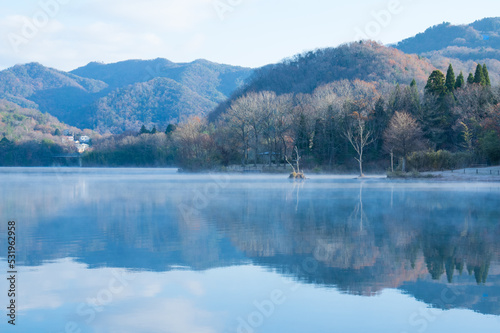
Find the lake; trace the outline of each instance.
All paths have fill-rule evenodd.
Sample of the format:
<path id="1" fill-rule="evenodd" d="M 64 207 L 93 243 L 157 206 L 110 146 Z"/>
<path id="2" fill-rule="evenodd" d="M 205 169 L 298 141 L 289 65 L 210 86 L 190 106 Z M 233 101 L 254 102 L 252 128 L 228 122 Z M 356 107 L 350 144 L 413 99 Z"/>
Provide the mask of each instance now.
<path id="1" fill-rule="evenodd" d="M 16 221 L 16 327 L 7 323 L 10 282 L 5 278 L 0 280 L 1 332 L 187 332 L 191 333 L 230 332 L 246 333 L 259 332 L 499 332 L 500 322 L 500 183 L 471 183 L 386 180 L 382 178 L 356 179 L 351 176 L 312 176 L 306 182 L 294 182 L 281 175 L 180 174 L 168 169 L 0 168 L 0 273 L 7 276 L 8 221 Z"/>

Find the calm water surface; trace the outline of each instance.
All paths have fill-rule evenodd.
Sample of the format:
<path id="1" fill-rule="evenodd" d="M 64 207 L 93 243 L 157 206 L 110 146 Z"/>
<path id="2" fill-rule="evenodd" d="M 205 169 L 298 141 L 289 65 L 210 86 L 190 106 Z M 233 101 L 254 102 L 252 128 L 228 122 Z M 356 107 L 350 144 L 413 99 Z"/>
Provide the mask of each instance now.
<path id="1" fill-rule="evenodd" d="M 382 179 L 357 180 L 352 177 L 315 176 L 303 183 L 293 183 L 283 176 L 183 175 L 167 169 L 0 169 L 0 275 L 6 276 L 7 222 L 14 219 L 17 224 L 17 315 L 15 327 L 8 326 L 6 313 L 8 284 L 5 278 L 0 279 L 1 332 L 187 332 L 191 333 L 230 332 L 246 333 L 263 332 L 500 332 L 500 184 L 393 181 Z"/>

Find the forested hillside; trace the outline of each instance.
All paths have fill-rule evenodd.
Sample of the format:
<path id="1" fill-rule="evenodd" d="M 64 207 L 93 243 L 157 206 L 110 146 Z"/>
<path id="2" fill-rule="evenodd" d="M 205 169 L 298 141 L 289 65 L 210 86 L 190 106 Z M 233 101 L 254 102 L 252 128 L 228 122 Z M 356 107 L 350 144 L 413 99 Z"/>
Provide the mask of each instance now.
<path id="1" fill-rule="evenodd" d="M 250 68 L 237 67 L 226 65 L 213 63 L 205 60 L 199 60 L 189 63 L 174 63 L 166 59 L 159 58 L 152 60 L 131 60 L 110 64 L 103 64 L 94 62 L 74 70 L 70 73 L 83 77 L 102 81 L 109 85 L 111 89 L 124 87 L 130 85 L 143 82 L 147 82 L 155 78 L 169 78 L 185 86 L 200 95 L 214 102 L 220 102 L 229 96 L 236 88 L 241 86 L 245 80 L 252 72 Z"/>
<path id="2" fill-rule="evenodd" d="M 52 112 L 67 123 L 94 129 L 107 136 L 93 135 L 93 146 L 83 157 L 84 164 L 96 166 L 153 166 L 178 165 L 187 170 L 218 169 L 233 165 L 257 165 L 284 169 L 289 162 L 300 160 L 302 167 L 312 170 L 338 171 L 369 170 L 424 170 L 462 167 L 474 164 L 491 164 L 500 162 L 500 89 L 498 85 L 499 61 L 490 58 L 483 62 L 445 58 L 439 51 L 430 60 L 370 41 L 362 41 L 300 54 L 279 63 L 254 70 L 220 65 L 201 60 L 186 64 L 176 64 L 163 59 L 144 61 L 133 60 L 109 65 L 91 63 L 68 74 L 33 64 L 18 66 L 0 73 L 4 98 L 15 100 Z M 5 115 L 3 136 L 10 142 L 22 142 L 26 138 L 40 145 L 41 139 L 28 134 L 44 128 L 45 135 L 54 135 L 57 125 L 47 128 L 39 123 L 26 127 L 26 116 Z M 493 31 L 495 19 L 474 24 Z M 48 116 L 37 111 L 29 110 L 41 119 Z M 244 85 L 239 86 L 252 73 Z"/>
<path id="3" fill-rule="evenodd" d="M 479 58 L 495 58 L 500 60 L 500 18 L 487 18 L 480 20 L 468 25 L 454 25 L 446 22 L 429 28 L 424 32 L 418 34 L 414 37 L 403 40 L 396 45 L 397 48 L 406 53 L 415 54 L 421 54 L 433 51 L 444 50 L 448 48 L 453 48 L 456 52 L 454 57 L 464 60 L 477 60 L 479 54 Z"/>
<path id="4" fill-rule="evenodd" d="M 159 77 L 146 82 L 137 83 L 123 88 L 117 89 L 97 101 L 93 113 L 93 122 L 92 127 L 101 132 L 121 133 L 127 130 L 138 130 L 143 124 L 150 128 L 154 126 L 165 127 L 170 123 L 176 123 L 191 116 L 205 116 L 218 104 L 200 95 L 179 83 L 171 79 Z"/>
<path id="5" fill-rule="evenodd" d="M 105 83 L 100 81 L 80 77 L 54 69 L 45 67 L 37 63 L 31 63 L 23 65 L 17 65 L 4 71 L 0 71 L 0 98 L 13 102 L 23 107 L 38 108 L 45 112 L 49 111 L 39 107 L 39 103 L 43 103 L 44 100 L 55 97 L 64 100 L 70 99 L 74 96 L 83 96 L 97 93 L 108 87 Z M 55 116 L 60 116 L 64 117 L 64 113 L 56 109 L 51 114 Z M 55 105 L 60 104 L 54 101 L 50 101 Z"/>
<path id="6" fill-rule="evenodd" d="M 461 70 L 465 72 L 469 72 L 474 70 L 477 63 L 486 63 L 490 71 L 491 81 L 495 84 L 500 84 L 500 18 L 486 18 L 467 25 L 453 25 L 449 23 L 444 23 L 434 26 L 415 36 L 404 40 L 395 45 L 396 48 L 406 53 L 413 54 L 417 54 L 428 59 L 435 66 L 439 68 L 445 68 L 449 63 L 453 63 L 456 70 Z"/>
<path id="7" fill-rule="evenodd" d="M 152 121 L 158 121 L 157 126 L 166 126 L 170 120 L 178 121 L 194 114 L 202 116 L 237 89 L 251 73 L 251 69 L 217 64 L 202 60 L 184 64 L 177 64 L 164 59 L 158 59 L 149 61 L 132 60 L 108 65 L 93 63 L 69 73 L 63 72 L 34 63 L 16 66 L 0 72 L 0 97 L 24 107 L 33 108 L 52 115 L 65 123 L 82 128 L 96 128 L 103 132 L 121 132 L 125 130 L 138 130 L 144 121 L 148 126 Z"/>
<path id="8" fill-rule="evenodd" d="M 73 133 L 78 134 L 83 134 L 96 137 L 96 134 L 89 131 L 81 131 L 76 128 L 68 126 L 60 122 L 54 117 L 36 110 L 23 108 L 13 103 L 0 99 L 0 166 L 9 165 L 25 165 L 29 166 L 46 165 L 51 165 L 54 163 L 53 156 L 76 152 L 73 142 L 69 142 L 65 141 L 62 135 L 64 130 L 68 130 Z"/>
<path id="9" fill-rule="evenodd" d="M 408 84 L 414 78 L 420 86 L 424 86 L 428 74 L 435 68 L 426 61 L 416 56 L 405 54 L 395 49 L 386 47 L 374 42 L 367 41 L 347 44 L 334 48 L 320 49 L 295 56 L 281 63 L 265 67 L 257 71 L 254 77 L 243 91 L 260 91 L 264 90 L 273 91 L 278 94 L 289 93 L 310 93 L 323 84 L 345 79 L 350 80 L 360 79 L 368 82 L 386 82 L 391 84 L 404 83 Z"/>
<path id="10" fill-rule="evenodd" d="M 276 65 L 270 65 L 257 70 L 247 85 L 233 96 L 232 100 L 250 92 L 271 91 L 277 94 L 298 93 L 305 93 L 309 94 L 322 85 L 341 80 L 362 80 L 368 82 L 374 82 L 382 85 L 409 84 L 412 80 L 416 80 L 418 87 L 423 89 L 428 75 L 436 68 L 425 60 L 415 55 L 408 55 L 395 49 L 386 47 L 377 43 L 369 41 L 365 41 L 342 45 L 336 48 L 320 49 L 303 54 L 299 54 Z M 231 99 L 218 107 L 210 116 L 210 120 L 215 120 L 221 112 L 230 105 Z"/>
<path id="11" fill-rule="evenodd" d="M 435 69 L 426 61 L 371 42 L 343 45 L 337 49 L 318 50 L 257 72 L 256 77 L 228 102 L 220 105 L 210 118 L 217 126 L 212 139 L 223 163 L 239 161 L 243 163 L 282 163 L 286 156 L 292 156 L 297 150 L 305 166 L 333 169 L 354 167 L 354 161 L 358 160 L 360 172 L 363 161 L 371 161 L 373 168 L 385 168 L 390 158 L 400 169 L 405 170 L 407 160 L 410 168 L 421 169 L 462 167 L 471 163 L 497 163 L 500 159 L 499 87 L 493 85 L 487 64 L 477 64 L 472 72 L 458 72 L 449 63 L 442 71 Z M 206 156 L 201 156 L 199 163 L 209 163 Z M 179 147 L 179 154 L 184 154 L 183 149 Z M 185 125 L 192 132 L 192 125 Z M 205 132 L 210 128 L 201 126 Z"/>

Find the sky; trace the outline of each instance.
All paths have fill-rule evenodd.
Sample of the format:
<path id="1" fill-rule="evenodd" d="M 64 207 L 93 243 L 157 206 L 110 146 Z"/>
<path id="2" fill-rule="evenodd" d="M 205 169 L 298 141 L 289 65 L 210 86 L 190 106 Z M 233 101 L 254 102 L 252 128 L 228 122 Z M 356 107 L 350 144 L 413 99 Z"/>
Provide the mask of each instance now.
<path id="1" fill-rule="evenodd" d="M 92 61 L 110 63 L 131 59 L 146 59 L 165 58 L 175 62 L 188 62 L 198 59 L 205 59 L 215 62 L 248 67 L 258 67 L 283 60 L 298 53 L 324 47 L 334 47 L 347 42 L 363 39 L 371 39 L 387 44 L 395 43 L 423 31 L 429 27 L 446 21 L 455 24 L 467 24 L 485 17 L 500 16 L 500 6 L 497 0 L 457 0 L 453 2 L 429 0 L 257 0 L 23 0 L 19 1 L 3 1 L 0 5 L 0 70 L 22 63 L 37 62 L 47 66 L 67 71 L 83 66 Z"/>

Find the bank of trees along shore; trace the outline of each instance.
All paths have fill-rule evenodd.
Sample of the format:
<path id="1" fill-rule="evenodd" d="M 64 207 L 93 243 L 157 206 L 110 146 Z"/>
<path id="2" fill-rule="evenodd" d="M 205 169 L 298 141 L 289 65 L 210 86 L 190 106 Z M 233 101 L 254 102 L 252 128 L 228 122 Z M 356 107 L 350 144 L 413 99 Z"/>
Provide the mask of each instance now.
<path id="1" fill-rule="evenodd" d="M 500 159 L 500 87 L 491 87 L 487 66 L 478 64 L 474 73 L 460 73 L 456 76 L 451 65 L 445 74 L 437 70 L 431 73 L 425 86 L 418 87 L 416 79 L 408 84 L 390 84 L 384 81 L 340 80 L 319 86 L 310 93 L 279 94 L 271 91 L 250 91 L 226 104 L 226 108 L 210 119 L 192 117 L 177 125 L 149 128 L 143 127 L 140 131 L 94 137 L 92 150 L 83 156 L 83 164 L 89 166 L 179 166 L 187 170 L 215 169 L 230 165 L 272 165 L 286 168 L 286 157 L 292 161 L 295 147 L 300 155 L 302 168 L 329 171 L 375 170 L 380 171 L 390 169 L 391 156 L 396 169 L 422 169 L 458 168 L 470 164 L 498 163 Z M 10 143 L 3 141 L 4 148 Z"/>
<path id="2" fill-rule="evenodd" d="M 463 72 L 456 77 L 450 64 L 446 75 L 436 69 L 430 76 L 422 93 L 414 80 L 408 85 L 393 85 L 360 81 L 337 81 L 320 87 L 310 94 L 290 94 L 278 95 L 269 91 L 251 92 L 233 101 L 214 123 L 208 124 L 200 120 L 198 140 L 210 142 L 212 158 L 205 156 L 204 161 L 217 162 L 224 164 L 284 163 L 285 156 L 290 156 L 294 147 L 298 147 L 304 166 L 311 168 L 319 167 L 325 170 L 352 169 L 357 158 L 361 174 L 363 160 L 369 164 L 370 168 L 387 169 L 391 152 L 397 160 L 407 161 L 410 167 L 417 156 L 416 152 L 450 151 L 436 156 L 446 160 L 434 162 L 426 167 L 461 167 L 465 163 L 497 163 L 500 158 L 500 105 L 500 91 L 498 87 L 492 88 L 486 66 L 478 65 L 476 72 L 466 81 Z M 176 137 L 193 131 L 191 120 L 176 131 Z M 184 140 L 178 148 L 184 150 L 183 145 L 192 144 Z M 398 167 L 405 168 L 405 163 L 401 163 Z M 191 133 L 193 144 L 196 136 Z"/>
<path id="3" fill-rule="evenodd" d="M 177 165 L 188 170 L 197 170 L 217 168 L 234 164 L 243 165 L 272 165 L 285 167 L 287 157 L 291 160 L 295 146 L 299 151 L 302 167 L 327 171 L 351 171 L 364 168 L 378 171 L 390 169 L 391 155 L 396 169 L 423 169 L 458 168 L 470 164 L 498 163 L 500 157 L 500 88 L 491 86 L 486 66 L 478 65 L 477 70 L 466 78 L 462 72 L 456 77 L 451 64 L 446 74 L 437 70 L 431 73 L 424 89 L 419 89 L 415 80 L 408 85 L 392 85 L 387 83 L 341 80 L 318 87 L 310 94 L 278 94 L 268 91 L 249 92 L 233 101 L 215 120 L 210 122 L 203 118 L 193 117 L 175 127 L 171 124 L 165 132 L 156 129 L 148 130 L 144 127 L 139 135 L 106 138 L 95 144 L 94 150 L 87 158 L 88 163 L 117 165 L 130 161 L 139 165 Z"/>

